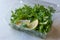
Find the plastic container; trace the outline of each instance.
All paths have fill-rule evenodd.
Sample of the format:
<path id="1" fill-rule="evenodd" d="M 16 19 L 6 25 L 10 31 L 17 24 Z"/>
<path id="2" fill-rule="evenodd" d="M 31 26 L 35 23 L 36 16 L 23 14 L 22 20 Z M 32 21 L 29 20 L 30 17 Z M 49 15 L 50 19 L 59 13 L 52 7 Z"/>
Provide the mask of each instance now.
<path id="1" fill-rule="evenodd" d="M 55 4 L 50 3 L 39 0 L 19 0 L 19 6 L 17 3 L 18 6 L 15 8 L 24 6 L 24 4 L 31 5 L 29 6 L 34 6 L 36 4 L 44 5 L 46 7 L 50 6 L 56 9 L 56 11 L 57 12 L 59 12 L 59 10 L 57 10 L 58 8 L 56 7 L 59 7 Z M 26 33 L 32 36 L 34 36 L 42 38 L 46 38 L 46 35 L 48 34 L 44 34 L 33 30 L 29 31 L 31 30 L 27 30 L 16 27 L 17 26 L 13 24 L 11 25 L 10 26 L 15 29 Z M 52 20 L 53 20 L 53 19 L 52 18 Z"/>

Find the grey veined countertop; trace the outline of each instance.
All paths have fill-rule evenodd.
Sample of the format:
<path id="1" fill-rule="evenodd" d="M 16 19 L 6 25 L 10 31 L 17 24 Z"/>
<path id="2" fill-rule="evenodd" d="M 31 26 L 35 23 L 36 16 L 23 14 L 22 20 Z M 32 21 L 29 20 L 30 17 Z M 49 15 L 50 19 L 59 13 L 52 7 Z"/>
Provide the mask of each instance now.
<path id="1" fill-rule="evenodd" d="M 10 28 L 10 26 L 8 25 L 8 19 L 7 19 L 10 15 L 9 15 L 9 11 L 14 8 L 14 5 L 16 8 L 17 6 L 15 6 L 15 5 L 17 5 L 16 3 L 18 3 L 19 1 L 16 0 L 0 0 L 0 40 L 42 40 L 42 39 L 36 37 L 31 36 L 25 33 L 17 31 Z M 60 25 L 60 20 L 59 17 L 60 17 L 60 13 L 57 14 L 55 14 L 54 19 L 55 20 L 53 25 L 55 24 L 55 27 L 56 29 L 60 28 L 59 24 Z M 43 0 L 43 1 L 46 1 L 51 3 L 60 4 L 60 0 Z M 59 6 L 59 5 L 58 5 Z M 9 15 L 9 16 L 8 16 Z"/>

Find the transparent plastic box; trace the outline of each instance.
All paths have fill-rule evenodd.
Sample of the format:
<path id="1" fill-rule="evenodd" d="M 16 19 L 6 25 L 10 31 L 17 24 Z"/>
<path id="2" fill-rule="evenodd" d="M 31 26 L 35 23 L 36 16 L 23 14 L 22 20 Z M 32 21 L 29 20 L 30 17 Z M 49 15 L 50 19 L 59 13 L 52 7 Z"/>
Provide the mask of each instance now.
<path id="1" fill-rule="evenodd" d="M 19 7 L 23 7 L 25 3 L 26 4 L 30 6 L 34 6 L 36 4 L 44 5 L 46 7 L 50 6 L 54 8 L 56 11 L 57 12 L 59 12 L 60 9 L 58 9 L 59 5 L 58 5 L 51 3 L 39 0 L 16 0 L 20 2 L 15 5 L 19 5 L 13 9 L 15 9 Z M 27 30 L 16 27 L 16 25 L 12 24 L 13 25 L 10 24 L 11 27 L 15 29 L 26 33 L 32 36 L 32 35 L 38 37 L 42 38 L 46 38 L 46 35 L 48 34 L 44 34 L 33 30 L 29 31 L 31 30 Z M 53 18 L 52 19 L 53 21 Z"/>

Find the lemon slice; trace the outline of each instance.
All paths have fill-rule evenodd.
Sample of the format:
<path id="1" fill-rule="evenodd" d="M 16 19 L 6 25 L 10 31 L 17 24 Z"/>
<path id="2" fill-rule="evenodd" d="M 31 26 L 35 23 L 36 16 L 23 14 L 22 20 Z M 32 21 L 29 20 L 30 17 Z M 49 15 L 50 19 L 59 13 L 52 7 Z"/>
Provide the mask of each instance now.
<path id="1" fill-rule="evenodd" d="M 28 25 L 27 25 L 30 30 L 35 29 L 36 28 L 38 24 L 38 20 L 37 19 L 35 20 Z"/>
<path id="2" fill-rule="evenodd" d="M 35 20 L 34 21 L 30 23 L 30 20 L 20 20 L 20 21 L 16 23 L 17 27 L 21 27 L 19 26 L 23 24 L 22 23 L 27 25 L 27 27 L 23 29 L 28 30 L 32 30 L 36 28 L 38 24 L 38 20 L 37 19 Z"/>

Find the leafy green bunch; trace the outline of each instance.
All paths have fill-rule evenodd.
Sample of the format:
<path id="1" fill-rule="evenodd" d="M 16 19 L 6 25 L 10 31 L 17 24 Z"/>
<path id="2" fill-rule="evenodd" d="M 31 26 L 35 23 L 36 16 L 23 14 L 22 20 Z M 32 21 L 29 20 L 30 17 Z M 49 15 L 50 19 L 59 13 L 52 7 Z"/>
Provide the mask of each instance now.
<path id="1" fill-rule="evenodd" d="M 39 21 L 38 26 L 33 30 L 40 32 L 45 33 L 49 32 L 50 29 L 52 24 L 52 13 L 54 13 L 56 11 L 51 7 L 50 6 L 47 8 L 42 5 L 36 4 L 32 7 L 27 5 L 25 5 L 21 8 L 19 8 L 14 11 L 12 11 L 11 19 L 11 23 L 15 23 L 19 21 L 20 20 L 30 20 L 31 22 L 36 19 L 38 19 L 38 23 Z"/>

